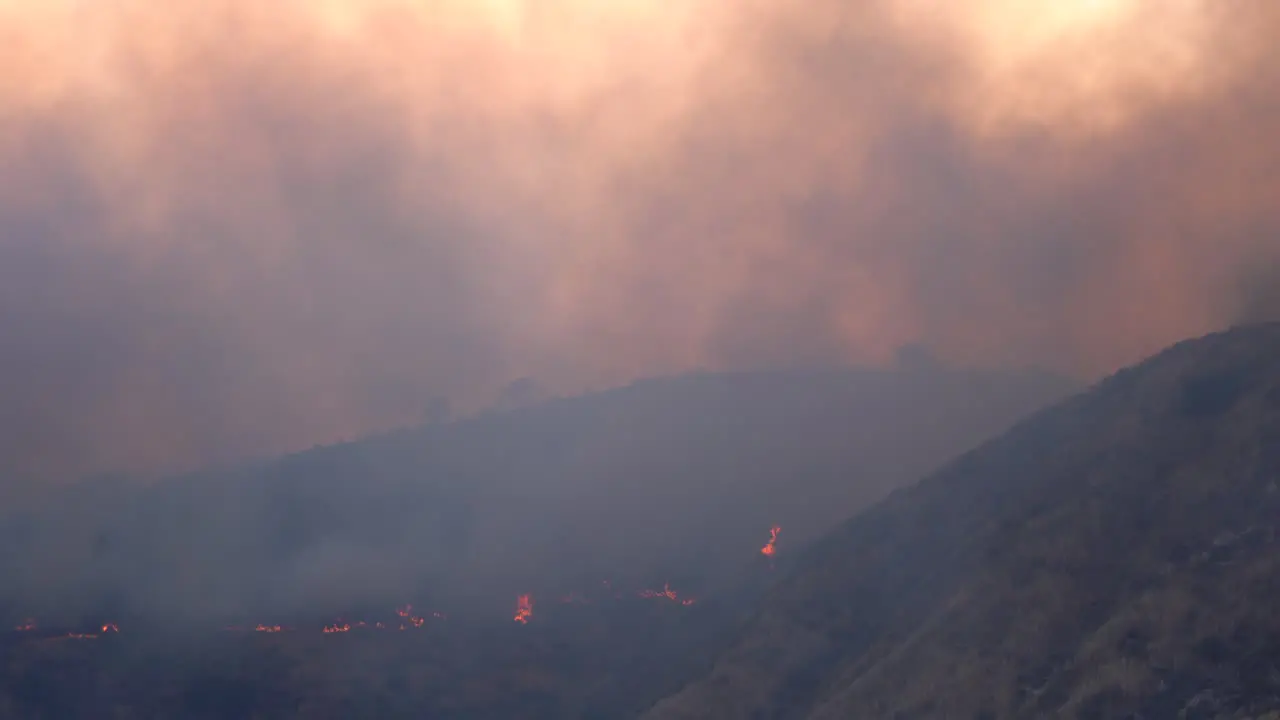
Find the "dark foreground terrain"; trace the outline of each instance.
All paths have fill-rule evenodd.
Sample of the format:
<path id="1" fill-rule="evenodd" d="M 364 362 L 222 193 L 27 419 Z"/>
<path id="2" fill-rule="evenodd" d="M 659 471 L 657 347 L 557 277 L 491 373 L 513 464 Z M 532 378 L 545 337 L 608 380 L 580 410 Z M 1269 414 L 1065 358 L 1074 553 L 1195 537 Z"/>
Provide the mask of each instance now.
<path id="1" fill-rule="evenodd" d="M 691 554 L 684 565 L 662 550 L 676 522 L 650 534 L 655 545 L 592 545 L 587 521 L 529 536 L 583 542 L 615 569 L 608 581 L 541 547 L 531 575 L 494 573 L 507 579 L 510 592 L 496 600 L 467 603 L 489 577 L 405 564 L 429 591 L 421 609 L 332 620 L 297 608 L 284 613 L 267 593 L 261 609 L 285 626 L 280 633 L 214 627 L 214 616 L 175 611 L 165 625 L 125 593 L 120 633 L 95 630 L 101 618 L 80 614 L 77 627 L 37 626 L 0 637 L 0 716 L 39 717 L 1280 718 L 1280 324 L 1247 327 L 1184 343 L 1016 425 L 806 544 L 787 544 L 784 528 L 773 555 L 761 554 L 762 533 L 727 531 L 739 514 L 763 520 L 767 505 L 725 499 L 737 485 L 725 478 L 717 503 L 684 494 L 690 526 L 723 554 Z M 743 468 L 749 487 L 772 498 L 794 492 L 834 493 L 828 475 L 802 459 L 814 445 L 795 440 L 786 459 L 808 470 L 769 465 L 749 440 L 767 436 L 723 417 L 695 431 L 719 454 L 677 453 L 665 467 Z M 634 484 L 627 499 L 637 508 L 677 493 L 678 484 Z M 364 526 L 334 509 L 321 529 L 351 533 Z M 438 579 L 473 580 L 468 591 L 442 592 Z M 520 591 L 530 591 L 528 622 L 515 622 Z M 163 547 L 149 557 L 189 557 L 190 546 Z M 514 434 L 489 446 L 513 458 Z M 308 485 L 290 474 L 277 485 L 294 492 Z M 261 544 L 261 527 L 246 522 L 244 537 Z M 921 438 L 938 429 L 921 415 Z M 891 394 L 861 408 L 893 406 Z M 638 459 L 624 452 L 591 456 Z"/>
<path id="2" fill-rule="evenodd" d="M 1042 374 L 959 372 L 919 362 L 893 370 L 704 375 L 639 383 L 629 388 L 314 450 L 237 469 L 202 473 L 143 489 L 101 480 L 0 519 L 0 611 L 6 627 L 33 626 L 0 634 L 0 716 L 25 718 L 326 717 L 633 717 L 705 670 L 803 545 L 886 492 L 921 475 L 1068 391 L 1071 384 Z M 526 625 L 514 621 L 519 595 L 529 595 L 533 610 Z M 773 525 L 783 526 L 774 557 L 761 554 Z"/>
<path id="3" fill-rule="evenodd" d="M 510 593 L 469 604 L 490 578 L 397 559 L 427 589 L 424 610 L 333 620 L 263 600 L 262 612 L 281 612 L 282 632 L 219 629 L 207 612 L 183 625 L 180 610 L 159 625 L 123 592 L 121 632 L 98 632 L 96 619 L 82 613 L 78 626 L 28 628 L 0 638 L 0 715 L 8 717 L 255 717 L 1038 718 L 1280 718 L 1280 389 L 1280 324 L 1244 328 L 1185 342 L 1015 426 L 808 543 L 787 545 L 785 528 L 772 556 L 759 552 L 764 533 L 731 530 L 738 518 L 765 519 L 759 497 L 855 491 L 859 473 L 848 470 L 849 488 L 834 490 L 828 474 L 866 459 L 824 454 L 823 472 L 805 454 L 812 441 L 792 440 L 785 458 L 769 465 L 779 438 L 726 417 L 674 430 L 666 441 L 684 449 L 661 462 L 691 474 L 742 468 L 745 485 L 725 475 L 717 495 L 680 494 L 679 484 L 623 484 L 635 509 L 680 496 L 688 525 L 658 523 L 653 546 L 593 543 L 587 520 L 539 524 L 540 493 L 525 493 L 522 533 L 540 541 L 514 555 L 533 564 L 529 576 L 505 570 Z M 343 515 L 340 502 L 310 538 L 370 531 L 354 519 L 381 518 L 397 538 L 396 513 Z M 487 446 L 503 459 L 537 457 L 536 444 L 514 432 Z M 723 548 L 680 561 L 666 551 L 673 531 Z M 439 519 L 472 534 L 483 504 L 462 501 Z M 321 451 L 309 459 L 323 487 L 341 493 L 337 473 Z M 772 433 L 804 416 L 837 435 L 829 415 L 769 415 Z M 315 502 L 300 477 L 287 473 L 269 486 L 302 493 L 291 502 Z M 193 533 L 148 557 L 190 557 Z M 940 426 L 923 415 L 897 421 L 919 423 L 922 450 Z M 592 553 L 616 570 L 608 583 L 587 571 Z M 894 407 L 891 394 L 858 397 L 861 409 Z M 587 543 L 591 554 L 561 556 L 547 548 Z M 528 622 L 515 622 L 520 591 L 530 591 Z M 245 522 L 242 543 L 261 543 L 262 526 Z M 470 580 L 469 591 L 443 591 L 439 579 Z M 613 498 L 582 506 L 623 516 Z M 178 565 L 176 575 L 201 587 L 201 572 Z M 650 458 L 649 453 L 602 452 L 592 458 Z M 784 504 L 786 511 L 821 527 L 819 516 Z M 691 433 L 703 433 L 696 453 L 688 443 Z M 633 447 L 634 438 L 596 448 Z M 270 587 L 242 580 L 235 588 Z"/>
<path id="4" fill-rule="evenodd" d="M 652 709 L 646 718 L 1280 718 L 1280 324 L 1238 329 L 1179 345 L 1022 424 L 851 520 L 807 551 L 710 671 Z"/>
<path id="5" fill-rule="evenodd" d="M 527 626 L 511 622 L 473 625 L 432 618 L 421 628 L 358 626 L 344 632 L 325 633 L 320 626 L 285 627 L 278 632 L 256 632 L 252 629 L 154 634 L 125 629 L 118 633 L 16 632 L 0 640 L 0 718 L 244 718 L 257 717 L 344 718 L 484 718 L 635 717 L 656 695 L 676 691 L 685 675 L 711 660 L 696 649 L 724 644 L 712 631 L 725 625 L 710 614 L 720 610 L 712 603 L 705 609 L 634 596 L 595 606 L 539 606 Z"/>

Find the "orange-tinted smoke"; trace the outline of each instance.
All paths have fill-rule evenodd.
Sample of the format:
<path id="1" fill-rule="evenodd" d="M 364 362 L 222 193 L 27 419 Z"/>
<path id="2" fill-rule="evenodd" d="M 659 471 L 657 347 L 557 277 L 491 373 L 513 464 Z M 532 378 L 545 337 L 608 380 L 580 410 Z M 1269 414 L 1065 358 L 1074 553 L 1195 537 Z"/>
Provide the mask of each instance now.
<path id="1" fill-rule="evenodd" d="M 326 442 L 418 420 L 435 395 L 451 396 L 464 411 L 488 404 L 507 381 L 529 376 L 565 393 L 664 372 L 801 362 L 882 363 L 901 345 L 918 341 L 948 360 L 979 364 L 1041 364 L 1086 376 L 1108 371 L 1176 340 L 1234 320 L 1280 315 L 1280 301 L 1240 277 L 1278 253 L 1280 148 L 1273 141 L 1280 73 L 1269 49 L 1280 34 L 1280 12 L 1271 0 L 1069 0 L 1052 4 L 1012 0 L 843 0 L 680 3 L 492 0 L 161 3 L 0 0 L 0 307 L 8 308 L 0 363 L 11 370 L 0 415 L 1 455 L 27 478 L 67 478 L 102 469 L 169 469 Z"/>

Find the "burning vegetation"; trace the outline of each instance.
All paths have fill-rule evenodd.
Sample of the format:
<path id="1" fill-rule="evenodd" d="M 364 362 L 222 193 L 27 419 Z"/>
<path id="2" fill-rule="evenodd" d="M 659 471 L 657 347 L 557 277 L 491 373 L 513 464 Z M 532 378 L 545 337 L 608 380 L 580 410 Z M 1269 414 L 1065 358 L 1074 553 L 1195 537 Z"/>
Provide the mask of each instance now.
<path id="1" fill-rule="evenodd" d="M 398 622 L 389 623 L 360 620 L 353 623 L 340 618 L 319 628 L 322 635 L 348 633 L 354 630 L 379 630 L 395 629 L 402 631 L 426 628 L 429 617 L 437 621 L 446 621 L 447 615 L 439 610 L 420 614 L 414 611 L 413 605 L 405 604 L 394 609 Z M 697 603 L 697 598 L 684 596 L 665 582 L 661 590 L 644 589 L 634 592 L 635 597 L 668 601 L 683 606 L 691 606 Z M 96 626 L 95 631 L 74 631 L 48 634 L 49 638 L 95 639 L 103 635 L 120 633 L 119 627 L 112 621 Z M 221 628 L 225 632 L 250 632 L 271 634 L 294 631 L 295 628 L 279 624 L 258 623 L 253 625 L 232 625 Z M 514 622 L 523 625 L 528 624 L 533 616 L 534 606 L 532 593 L 517 594 Z M 560 603 L 570 605 L 592 605 L 598 596 L 573 591 L 560 597 Z M 623 600 L 627 595 L 615 588 L 609 580 L 603 580 L 600 585 L 606 599 Z M 27 618 L 12 628 L 16 633 L 40 633 L 39 626 L 34 618 Z M 771 559 L 776 551 L 775 545 L 781 527 L 772 526 L 769 541 L 760 552 Z"/>
<path id="2" fill-rule="evenodd" d="M 781 529 L 780 526 L 774 525 L 770 531 L 770 538 L 767 544 L 761 548 L 761 553 L 768 557 L 773 557 L 776 552 L 776 542 Z"/>
<path id="3" fill-rule="evenodd" d="M 531 597 L 529 594 L 518 595 L 517 602 L 517 609 L 513 619 L 516 623 L 527 624 L 533 612 L 533 605 Z"/>
<path id="4" fill-rule="evenodd" d="M 689 606 L 696 603 L 695 598 L 680 598 L 677 592 L 671 589 L 669 583 L 665 583 L 662 591 L 652 590 L 648 589 L 640 591 L 639 596 L 643 598 L 660 598 L 667 599 L 685 606 Z"/>

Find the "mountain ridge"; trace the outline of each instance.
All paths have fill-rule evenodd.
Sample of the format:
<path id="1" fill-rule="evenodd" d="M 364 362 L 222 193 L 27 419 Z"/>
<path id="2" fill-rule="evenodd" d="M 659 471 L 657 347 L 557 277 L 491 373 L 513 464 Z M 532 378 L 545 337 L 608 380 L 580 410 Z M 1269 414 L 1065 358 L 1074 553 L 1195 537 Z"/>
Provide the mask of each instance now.
<path id="1" fill-rule="evenodd" d="M 1261 651 L 1240 649 L 1240 634 L 1280 640 L 1280 626 L 1256 615 L 1265 587 L 1280 588 L 1280 571 L 1267 553 L 1275 548 L 1280 454 L 1280 324 L 1235 329 L 1175 345 L 1138 366 L 1120 371 L 1083 393 L 1035 415 L 851 519 L 807 550 L 730 650 L 721 655 L 710 674 L 652 708 L 645 718 L 752 717 L 1104 717 L 1184 711 L 1216 687 L 1215 709 L 1236 713 L 1280 709 L 1280 688 L 1265 677 L 1250 693 L 1230 691 L 1259 705 L 1223 699 L 1227 682 L 1217 666 Z M 1253 608 L 1206 596 L 1205 567 L 1188 560 L 1224 547 L 1246 554 L 1221 574 L 1252 602 Z M 1208 662 L 1165 624 L 1190 623 L 1190 644 L 1225 645 L 1222 663 Z M 1142 665 L 1116 648 L 1138 645 L 1154 660 Z M 1162 608 L 1159 621 L 1144 621 L 1141 603 Z M 1195 607 L 1211 619 L 1187 620 Z M 1231 625 L 1220 632 L 1195 622 Z"/>

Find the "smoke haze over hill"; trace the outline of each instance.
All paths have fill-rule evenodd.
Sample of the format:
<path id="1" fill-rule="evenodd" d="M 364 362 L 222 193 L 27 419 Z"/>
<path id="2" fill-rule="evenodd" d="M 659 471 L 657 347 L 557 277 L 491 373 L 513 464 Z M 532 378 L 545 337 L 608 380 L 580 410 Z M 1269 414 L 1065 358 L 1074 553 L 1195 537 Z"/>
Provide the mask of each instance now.
<path id="1" fill-rule="evenodd" d="M 899 347 L 916 342 L 952 362 L 987 366 L 1037 364 L 1085 377 L 1111 370 L 1179 338 L 1277 311 L 1274 292 L 1256 278 L 1280 248 L 1280 69 L 1269 50 L 1280 29 L 1280 9 L 1266 0 L 1074 0 L 1066 2 L 895 0 L 654 3 L 496 0 L 146 3 L 0 2 L 0 347 L 0 468 L 14 478 L 64 478 L 100 468 L 157 471 L 309 445 L 417 420 L 443 396 L 461 410 L 487 405 L 522 377 L 556 393 L 692 369 L 887 362 Z"/>

